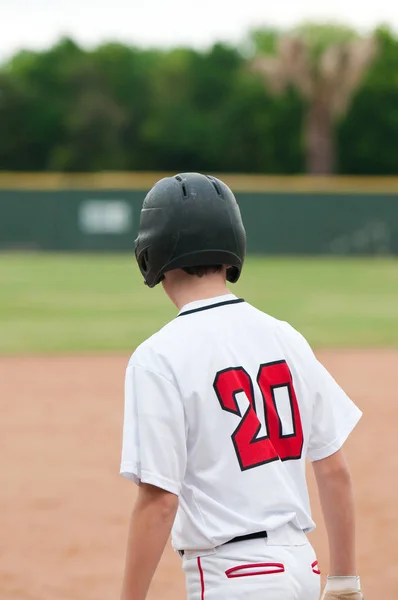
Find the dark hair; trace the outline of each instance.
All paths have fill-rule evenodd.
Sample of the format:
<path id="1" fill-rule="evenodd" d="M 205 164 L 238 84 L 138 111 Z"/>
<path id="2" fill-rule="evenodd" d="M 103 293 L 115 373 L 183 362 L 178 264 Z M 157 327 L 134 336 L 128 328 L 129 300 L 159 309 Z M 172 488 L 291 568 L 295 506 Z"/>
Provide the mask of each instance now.
<path id="1" fill-rule="evenodd" d="M 201 266 L 187 267 L 183 268 L 184 271 L 190 275 L 194 275 L 200 277 L 202 277 L 210 273 L 214 273 L 221 272 L 223 268 L 223 265 L 213 265 L 209 266 Z"/>

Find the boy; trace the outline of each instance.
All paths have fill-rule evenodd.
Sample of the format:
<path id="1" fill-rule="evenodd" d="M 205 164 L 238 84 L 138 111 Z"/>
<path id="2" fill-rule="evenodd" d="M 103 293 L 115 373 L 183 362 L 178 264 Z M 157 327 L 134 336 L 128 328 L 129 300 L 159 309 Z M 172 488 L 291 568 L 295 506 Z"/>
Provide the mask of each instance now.
<path id="1" fill-rule="evenodd" d="M 130 525 L 122 600 L 144 600 L 171 529 L 174 547 L 182 558 L 189 600 L 319 600 L 320 580 L 316 555 L 305 534 L 313 529 L 305 473 L 306 456 L 313 464 L 329 537 L 330 555 L 329 575 L 323 597 L 327 600 L 362 600 L 356 569 L 353 495 L 349 471 L 341 448 L 362 414 L 315 357 L 305 339 L 288 324 L 270 317 L 229 292 L 226 283 L 238 281 L 245 256 L 246 236 L 238 206 L 231 190 L 220 180 L 191 172 L 158 181 L 144 200 L 135 255 L 146 284 L 151 288 L 160 283 L 179 311 L 178 317 L 141 345 L 132 356 L 126 371 L 124 428 L 121 474 L 140 485 Z"/>

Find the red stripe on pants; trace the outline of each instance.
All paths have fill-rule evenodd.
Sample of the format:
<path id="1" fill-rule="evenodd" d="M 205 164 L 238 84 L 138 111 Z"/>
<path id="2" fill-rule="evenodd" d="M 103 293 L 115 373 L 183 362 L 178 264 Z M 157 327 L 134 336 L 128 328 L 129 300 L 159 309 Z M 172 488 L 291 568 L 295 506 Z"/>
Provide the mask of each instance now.
<path id="1" fill-rule="evenodd" d="M 205 596 L 205 589 L 204 576 L 202 567 L 201 563 L 201 559 L 199 556 L 197 559 L 197 563 L 200 576 L 201 588 L 201 600 L 204 600 Z"/>

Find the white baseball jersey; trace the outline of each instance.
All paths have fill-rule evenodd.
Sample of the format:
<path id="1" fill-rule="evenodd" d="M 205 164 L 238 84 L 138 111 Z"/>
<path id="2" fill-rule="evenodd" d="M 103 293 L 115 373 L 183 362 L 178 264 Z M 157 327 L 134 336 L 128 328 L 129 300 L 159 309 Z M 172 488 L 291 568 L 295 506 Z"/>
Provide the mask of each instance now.
<path id="1" fill-rule="evenodd" d="M 146 341 L 134 352 L 127 367 L 125 385 L 125 409 L 121 474 L 130 479 L 155 485 L 179 496 L 179 507 L 172 534 L 174 548 L 187 550 L 213 548 L 237 536 L 273 529 L 290 522 L 306 532 L 314 528 L 305 476 L 305 457 L 313 461 L 325 458 L 340 449 L 362 414 L 315 357 L 305 339 L 289 325 L 262 312 L 232 294 L 186 304 L 175 319 Z"/>

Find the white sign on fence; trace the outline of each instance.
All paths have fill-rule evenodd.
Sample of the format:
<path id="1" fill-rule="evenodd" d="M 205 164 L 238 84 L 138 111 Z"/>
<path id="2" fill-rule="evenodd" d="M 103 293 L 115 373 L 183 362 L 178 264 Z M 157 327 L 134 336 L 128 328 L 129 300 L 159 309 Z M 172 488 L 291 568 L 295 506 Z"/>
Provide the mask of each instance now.
<path id="1" fill-rule="evenodd" d="M 82 231 L 87 234 L 124 234 L 131 230 L 132 222 L 132 208 L 130 204 L 123 200 L 101 200 L 91 199 L 80 203 L 78 216 L 79 226 Z"/>

